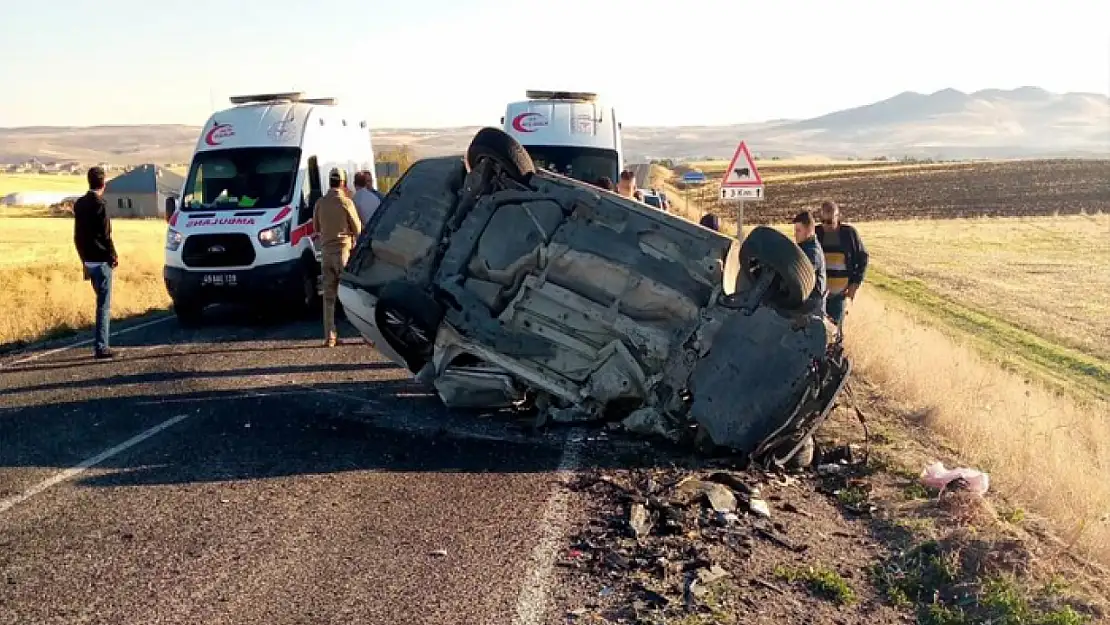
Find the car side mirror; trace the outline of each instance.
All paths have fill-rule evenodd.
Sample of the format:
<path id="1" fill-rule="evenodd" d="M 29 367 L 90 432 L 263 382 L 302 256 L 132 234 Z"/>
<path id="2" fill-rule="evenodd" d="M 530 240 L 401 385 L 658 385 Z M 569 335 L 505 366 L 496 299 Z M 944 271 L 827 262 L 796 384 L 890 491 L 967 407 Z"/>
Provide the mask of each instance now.
<path id="1" fill-rule="evenodd" d="M 177 199 L 171 196 L 166 198 L 165 203 L 165 218 L 167 222 L 170 220 L 177 209 Z"/>

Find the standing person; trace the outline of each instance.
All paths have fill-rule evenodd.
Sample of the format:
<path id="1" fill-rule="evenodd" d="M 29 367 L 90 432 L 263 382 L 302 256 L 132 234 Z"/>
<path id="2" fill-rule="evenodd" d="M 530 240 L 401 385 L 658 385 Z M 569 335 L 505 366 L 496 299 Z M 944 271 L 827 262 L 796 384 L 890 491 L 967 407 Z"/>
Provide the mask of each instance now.
<path id="1" fill-rule="evenodd" d="M 821 207 L 821 224 L 816 227 L 816 235 L 825 253 L 827 264 L 829 292 L 826 305 L 827 313 L 840 327 L 847 311 L 865 277 L 869 256 L 855 227 L 840 221 L 840 209 L 834 201 L 824 201 Z"/>
<path id="2" fill-rule="evenodd" d="M 96 311 L 94 345 L 94 357 L 98 359 L 112 359 L 114 355 L 109 344 L 110 322 L 110 308 L 113 271 L 118 265 L 118 259 L 111 234 L 111 224 L 103 197 L 106 184 L 106 174 L 102 167 L 92 167 L 87 173 L 89 192 L 74 203 L 74 241 L 77 252 L 83 264 L 85 278 L 91 282 L 96 298 Z"/>
<path id="3" fill-rule="evenodd" d="M 705 213 L 699 221 L 700 225 L 715 231 L 720 231 L 720 226 L 718 216 L 712 213 Z"/>
<path id="4" fill-rule="evenodd" d="M 381 198 L 371 187 L 372 178 L 368 171 L 363 170 L 356 173 L 354 178 L 354 182 L 356 190 L 353 198 L 361 224 L 362 228 L 366 227 L 370 219 L 381 203 Z"/>
<path id="5" fill-rule="evenodd" d="M 826 307 L 827 289 L 827 276 L 825 255 L 816 235 L 817 221 L 809 210 L 799 213 L 793 220 L 795 241 L 810 261 L 816 273 L 815 287 L 809 296 L 807 308 L 814 312 L 823 313 Z"/>
<path id="6" fill-rule="evenodd" d="M 340 275 L 347 263 L 353 243 L 361 231 L 361 226 L 354 202 L 343 193 L 344 181 L 343 171 L 334 167 L 329 173 L 329 191 L 315 203 L 312 224 L 322 250 L 323 298 L 323 319 L 326 347 L 334 347 L 337 339 L 334 317 L 336 299 Z"/>
<path id="7" fill-rule="evenodd" d="M 617 193 L 628 198 L 634 198 L 635 188 L 635 174 L 630 170 L 625 170 L 620 173 L 616 188 Z"/>

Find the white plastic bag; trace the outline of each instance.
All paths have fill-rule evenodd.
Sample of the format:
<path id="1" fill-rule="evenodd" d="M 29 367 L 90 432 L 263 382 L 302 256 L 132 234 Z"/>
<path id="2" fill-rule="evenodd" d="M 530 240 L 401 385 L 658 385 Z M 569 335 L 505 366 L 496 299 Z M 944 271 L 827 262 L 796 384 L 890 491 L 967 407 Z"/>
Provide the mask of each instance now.
<path id="1" fill-rule="evenodd" d="M 943 492 L 952 481 L 962 478 L 967 484 L 967 490 L 981 496 L 986 493 L 989 487 L 989 474 L 973 469 L 964 467 L 948 469 L 939 461 L 926 467 L 921 474 L 921 481 L 925 486 L 938 489 Z"/>

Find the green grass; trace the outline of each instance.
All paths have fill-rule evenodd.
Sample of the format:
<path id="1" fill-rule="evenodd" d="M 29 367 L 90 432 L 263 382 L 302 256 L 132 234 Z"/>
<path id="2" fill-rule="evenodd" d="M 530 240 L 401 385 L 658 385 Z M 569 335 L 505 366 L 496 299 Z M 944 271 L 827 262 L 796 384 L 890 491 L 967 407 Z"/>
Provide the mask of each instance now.
<path id="1" fill-rule="evenodd" d="M 940 294 L 923 281 L 917 279 L 896 277 L 876 267 L 868 269 L 868 283 L 883 292 L 892 295 L 926 313 L 926 320 L 936 322 L 943 328 L 959 331 L 959 336 L 970 338 L 978 349 L 1006 366 L 1034 376 L 1058 390 L 1069 391 L 1081 397 L 1105 399 L 1110 398 L 1110 364 L 1076 350 L 1047 339 L 1014 324 L 989 311 L 980 309 Z"/>
<path id="2" fill-rule="evenodd" d="M 996 576 L 983 579 L 969 579 L 964 576 L 958 554 L 944 548 L 939 542 L 930 540 L 919 544 L 902 554 L 872 568 L 872 581 L 891 604 L 903 608 L 915 608 L 919 625 L 973 625 L 984 623 L 999 625 L 1083 625 L 1090 620 L 1059 600 L 1067 586 L 1055 579 L 1037 590 L 1028 589 L 1011 576 Z"/>
<path id="3" fill-rule="evenodd" d="M 859 506 L 865 503 L 869 500 L 869 492 L 864 488 L 856 486 L 851 486 L 843 488 L 836 494 L 839 502 L 847 506 Z"/>
<path id="4" fill-rule="evenodd" d="M 841 605 L 851 605 L 857 602 L 857 596 L 854 590 L 842 576 L 835 571 L 820 567 L 792 568 L 778 565 L 775 569 L 775 577 L 791 583 L 801 582 L 805 584 L 811 593 L 819 597 Z"/>

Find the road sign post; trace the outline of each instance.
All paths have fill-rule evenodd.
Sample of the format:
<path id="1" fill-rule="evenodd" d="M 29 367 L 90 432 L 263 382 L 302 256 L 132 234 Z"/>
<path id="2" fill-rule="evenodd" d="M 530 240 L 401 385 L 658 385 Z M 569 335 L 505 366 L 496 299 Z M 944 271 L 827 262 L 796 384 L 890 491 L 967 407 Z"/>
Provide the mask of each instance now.
<path id="1" fill-rule="evenodd" d="M 684 174 L 682 178 L 685 189 L 685 201 L 688 211 L 690 208 L 690 190 L 691 186 L 699 185 L 703 185 L 707 182 L 707 178 L 703 172 L 695 169 Z M 697 198 L 700 202 L 700 193 Z"/>
<path id="2" fill-rule="evenodd" d="M 737 238 L 743 240 L 744 201 L 761 201 L 764 197 L 764 190 L 762 178 L 748 149 L 745 142 L 741 140 L 722 180 L 720 192 L 720 200 L 737 203 L 736 215 L 737 227 Z"/>

